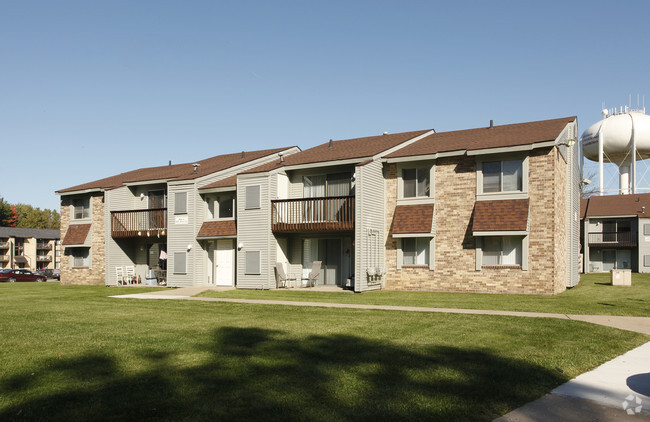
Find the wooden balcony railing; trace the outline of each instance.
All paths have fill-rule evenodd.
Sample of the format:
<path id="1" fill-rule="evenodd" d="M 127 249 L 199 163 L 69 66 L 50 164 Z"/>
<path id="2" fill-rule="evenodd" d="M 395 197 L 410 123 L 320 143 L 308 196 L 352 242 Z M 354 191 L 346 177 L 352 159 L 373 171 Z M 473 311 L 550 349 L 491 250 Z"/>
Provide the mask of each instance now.
<path id="1" fill-rule="evenodd" d="M 626 231 L 624 232 L 592 232 L 588 233 L 588 240 L 589 246 L 629 247 L 633 247 L 637 246 L 637 232 Z"/>
<path id="2" fill-rule="evenodd" d="M 37 262 L 49 262 L 53 259 L 49 256 L 45 255 L 40 255 L 38 256 L 37 257 Z"/>
<path id="3" fill-rule="evenodd" d="M 340 196 L 336 197 L 327 197 L 277 200 L 272 201 L 272 231 L 290 233 L 305 232 L 340 231 L 350 231 L 354 229 L 355 201 L 355 196 Z"/>
<path id="4" fill-rule="evenodd" d="M 154 237 L 165 236 L 167 232 L 167 208 L 161 208 L 159 209 L 136 210 L 126 211 L 111 211 L 111 232 L 113 238 L 148 237 Z"/>

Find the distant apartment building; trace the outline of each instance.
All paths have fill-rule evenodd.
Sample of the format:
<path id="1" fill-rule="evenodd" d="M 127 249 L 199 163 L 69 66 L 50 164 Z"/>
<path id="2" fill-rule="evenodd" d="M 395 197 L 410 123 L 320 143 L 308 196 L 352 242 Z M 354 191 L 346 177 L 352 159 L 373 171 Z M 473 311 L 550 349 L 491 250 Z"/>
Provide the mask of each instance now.
<path id="1" fill-rule="evenodd" d="M 56 229 L 37 229 L 5 227 L 0 227 L 0 268 L 22 268 L 34 271 L 41 269 L 60 269 L 60 231 Z"/>
<path id="2" fill-rule="evenodd" d="M 296 147 L 222 155 L 195 163 L 141 169 L 58 191 L 61 196 L 61 234 L 65 251 L 61 273 L 62 283 L 118 285 L 123 279 L 124 268 L 132 268 L 137 278 L 144 279 L 154 269 L 167 286 L 221 285 L 249 289 L 278 289 L 278 268 L 299 287 L 319 265 L 317 284 L 363 292 L 377 289 L 553 294 L 578 284 L 579 216 L 577 122 L 575 117 L 558 119 L 440 133 L 424 130 L 331 141 L 303 151 Z"/>

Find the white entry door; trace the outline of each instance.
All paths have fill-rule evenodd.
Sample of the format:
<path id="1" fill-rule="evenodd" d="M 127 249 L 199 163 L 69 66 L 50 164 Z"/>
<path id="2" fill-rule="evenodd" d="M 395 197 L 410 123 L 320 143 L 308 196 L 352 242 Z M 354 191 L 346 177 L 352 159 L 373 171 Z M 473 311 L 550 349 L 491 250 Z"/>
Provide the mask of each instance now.
<path id="1" fill-rule="evenodd" d="M 235 253 L 232 239 L 224 239 L 222 240 L 217 240 L 217 246 L 214 252 L 215 272 L 216 285 L 221 286 L 234 286 L 234 265 Z"/>

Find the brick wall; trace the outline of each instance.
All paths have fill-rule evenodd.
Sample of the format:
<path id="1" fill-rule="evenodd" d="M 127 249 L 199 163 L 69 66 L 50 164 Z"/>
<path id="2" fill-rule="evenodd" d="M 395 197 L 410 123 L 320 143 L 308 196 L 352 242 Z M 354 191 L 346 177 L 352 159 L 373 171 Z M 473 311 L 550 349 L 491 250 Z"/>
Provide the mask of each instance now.
<path id="1" fill-rule="evenodd" d="M 435 271 L 422 267 L 407 267 L 397 271 L 397 239 L 393 238 L 391 229 L 397 198 L 397 166 L 389 163 L 386 168 L 386 197 L 387 265 L 386 288 L 398 290 L 420 290 L 470 292 L 547 294 L 562 292 L 565 287 L 566 246 L 565 203 L 565 163 L 557 155 L 556 149 L 546 148 L 532 151 L 529 160 L 530 225 L 528 263 L 530 268 L 526 271 L 516 268 L 493 268 L 476 271 L 476 241 L 472 234 L 472 214 L 476 197 L 476 160 L 471 157 L 450 157 L 437 160 L 435 170 L 435 207 L 436 225 L 435 248 Z"/>
<path id="2" fill-rule="evenodd" d="M 90 285 L 101 285 L 105 284 L 105 231 L 104 208 L 103 194 L 93 194 L 90 199 L 91 209 L 91 224 L 90 235 L 92 239 L 90 250 L 91 263 L 89 268 L 70 268 L 70 257 L 63 248 L 61 259 L 61 284 Z M 63 196 L 61 200 L 61 240 L 63 241 L 66 233 L 71 221 L 71 209 L 72 197 L 67 196 Z"/>

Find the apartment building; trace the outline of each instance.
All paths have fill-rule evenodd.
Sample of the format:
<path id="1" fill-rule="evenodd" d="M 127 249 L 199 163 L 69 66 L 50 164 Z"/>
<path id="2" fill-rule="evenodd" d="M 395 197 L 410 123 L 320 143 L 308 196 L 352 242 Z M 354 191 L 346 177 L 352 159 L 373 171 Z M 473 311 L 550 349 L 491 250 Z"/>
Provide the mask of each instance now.
<path id="1" fill-rule="evenodd" d="M 22 268 L 34 271 L 41 269 L 56 269 L 60 268 L 60 230 L 4 227 L 0 227 L 0 268 Z"/>
<path id="2" fill-rule="evenodd" d="M 629 269 L 635 272 L 650 272 L 650 194 L 640 194 L 594 196 L 581 200 L 581 218 L 582 224 L 581 241 L 583 261 L 583 271 L 587 273 L 608 272 L 613 269 Z"/>
<path id="3" fill-rule="evenodd" d="M 160 271 L 158 278 L 169 286 L 219 285 L 251 289 L 278 289 L 278 265 L 295 287 L 304 285 L 314 264 L 320 265 L 316 284 L 362 292 L 381 289 L 553 294 L 578 283 L 579 215 L 576 117 L 441 133 L 425 130 L 330 141 L 303 151 L 296 147 L 221 156 L 222 166 L 210 167 L 206 162 L 142 169 L 59 191 L 62 197 L 61 232 L 67 257 L 62 264 L 62 282 L 119 284 L 118 269 L 131 265 L 142 280 L 152 268 Z"/>

